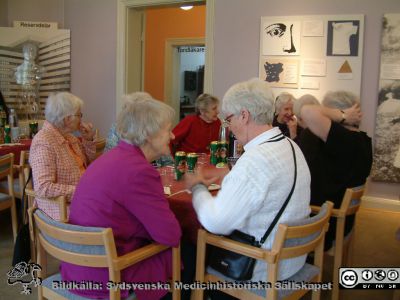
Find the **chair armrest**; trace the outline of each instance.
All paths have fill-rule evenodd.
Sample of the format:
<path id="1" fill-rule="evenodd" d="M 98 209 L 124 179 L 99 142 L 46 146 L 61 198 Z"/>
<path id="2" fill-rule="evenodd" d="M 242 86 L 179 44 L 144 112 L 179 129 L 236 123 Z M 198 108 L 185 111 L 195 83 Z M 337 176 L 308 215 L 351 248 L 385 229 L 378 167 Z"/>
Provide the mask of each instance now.
<path id="1" fill-rule="evenodd" d="M 311 210 L 312 212 L 317 214 L 317 212 L 318 214 L 321 208 L 320 206 L 312 205 L 310 205 Z"/>
<path id="2" fill-rule="evenodd" d="M 332 209 L 332 212 L 331 217 L 338 218 L 343 218 L 347 215 L 339 209 Z M 311 211 L 314 213 L 319 213 L 319 212 L 321 208 L 320 206 L 312 205 L 310 205 Z"/>
<path id="3" fill-rule="evenodd" d="M 27 188 L 25 190 L 25 194 L 30 197 L 36 197 L 35 192 L 33 189 Z"/>
<path id="4" fill-rule="evenodd" d="M 153 243 L 128 253 L 124 255 L 120 256 L 114 260 L 115 266 L 116 266 L 116 270 L 122 270 L 138 262 L 148 258 L 167 249 L 172 247 L 169 246 Z"/>
<path id="5" fill-rule="evenodd" d="M 253 258 L 266 261 L 269 263 L 275 263 L 278 258 L 276 251 L 267 250 L 253 246 L 234 241 L 226 237 L 213 234 L 205 231 L 201 229 L 198 229 L 204 232 L 205 238 L 204 243 L 212 245 L 221 248 Z"/>

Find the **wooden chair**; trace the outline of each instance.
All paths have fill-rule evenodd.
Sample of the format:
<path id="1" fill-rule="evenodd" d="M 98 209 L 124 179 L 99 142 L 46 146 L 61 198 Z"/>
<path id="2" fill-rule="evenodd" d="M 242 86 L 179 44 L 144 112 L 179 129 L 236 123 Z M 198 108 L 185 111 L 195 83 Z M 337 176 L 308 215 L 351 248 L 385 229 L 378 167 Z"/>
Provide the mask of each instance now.
<path id="1" fill-rule="evenodd" d="M 103 154 L 104 149 L 106 145 L 106 140 L 103 138 L 101 138 L 96 140 L 96 158 L 97 158 L 102 154 Z"/>
<path id="2" fill-rule="evenodd" d="M 14 165 L 14 169 L 18 170 L 18 180 L 14 186 L 14 190 L 16 198 L 22 199 L 23 189 L 25 186 L 27 179 L 28 181 L 30 170 L 31 170 L 29 162 L 29 151 L 21 151 L 20 156 L 20 160 L 19 165 Z M 29 184 L 28 182 L 27 188 L 33 188 L 32 180 L 30 180 Z"/>
<path id="3" fill-rule="evenodd" d="M 14 164 L 13 166 L 14 172 L 18 172 L 18 180 L 14 180 L 13 182 L 14 192 L 14 196 L 19 199 L 22 199 L 22 191 L 26 181 L 29 176 L 30 169 L 29 160 L 29 151 L 21 151 L 20 154 L 20 160 L 19 164 Z M 0 184 L 0 192 L 5 193 L 9 193 L 7 181 L 1 181 Z M 32 184 L 30 182 L 29 187 L 32 188 Z"/>
<path id="4" fill-rule="evenodd" d="M 361 199 L 364 193 L 365 185 L 358 187 L 346 189 L 341 205 L 339 209 L 333 209 L 332 214 L 332 218 L 336 218 L 336 229 L 334 246 L 328 251 L 324 253 L 334 257 L 333 276 L 333 282 L 332 299 L 336 300 L 339 299 L 339 269 L 342 265 L 343 260 L 347 265 L 351 255 L 353 244 L 352 240 L 355 233 L 355 226 L 352 230 L 346 237 L 344 236 L 346 216 L 355 215 L 359 209 L 361 204 Z M 312 205 L 311 208 L 313 212 L 319 212 L 320 208 L 321 207 Z"/>
<path id="5" fill-rule="evenodd" d="M 17 235 L 18 227 L 18 221 L 16 208 L 16 204 L 14 192 L 14 171 L 13 167 L 14 159 L 14 153 L 10 153 L 0 157 L 0 181 L 7 178 L 8 187 L 6 192 L 0 192 L 0 211 L 10 208 L 11 212 L 11 218 L 13 235 L 14 243 Z"/>
<path id="6" fill-rule="evenodd" d="M 60 213 L 60 222 L 67 223 L 68 221 L 68 206 L 67 201 L 65 196 L 59 196 L 55 198 L 48 199 L 48 201 L 54 201 L 58 202 Z M 32 218 L 28 214 L 29 222 L 30 238 L 31 244 L 30 242 L 31 254 L 31 259 L 34 263 L 35 262 L 37 261 L 36 250 L 36 241 L 34 233 L 33 222 Z M 27 187 L 25 190 L 25 197 L 27 197 L 27 206 L 29 210 L 29 208 L 33 208 L 35 207 L 34 202 L 35 197 L 35 193 L 33 189 Z"/>
<path id="7" fill-rule="evenodd" d="M 198 236 L 196 271 L 196 281 L 202 282 L 235 281 L 226 277 L 209 267 L 205 270 L 206 245 L 208 244 L 261 260 L 265 261 L 267 265 L 267 274 L 265 281 L 271 283 L 273 288 L 278 279 L 278 267 L 280 260 L 300 256 L 314 251 L 314 265 L 306 264 L 296 274 L 285 280 L 298 282 L 302 281 L 309 282 L 321 282 L 323 261 L 323 257 L 324 237 L 329 225 L 328 223 L 331 213 L 333 205 L 331 202 L 327 202 L 316 216 L 310 218 L 289 224 L 279 224 L 278 229 L 273 244 L 272 249 L 268 250 L 247 245 L 216 235 L 210 233 L 200 229 Z M 241 299 L 281 299 L 298 299 L 308 292 L 308 290 L 297 289 L 291 290 L 269 288 L 271 289 L 225 289 L 220 291 Z M 203 298 L 203 290 L 199 289 L 195 291 L 195 299 L 199 300 Z M 319 299 L 320 295 L 320 289 L 313 292 L 313 299 Z"/>
<path id="8" fill-rule="evenodd" d="M 105 267 L 109 269 L 109 280 L 116 282 L 121 282 L 121 271 L 128 267 L 159 253 L 169 248 L 168 246 L 157 244 L 150 244 L 121 256 L 117 255 L 113 232 L 111 228 L 86 227 L 58 222 L 50 218 L 39 209 L 33 208 L 29 208 L 29 214 L 33 220 L 37 242 L 38 262 L 42 269 L 39 273 L 39 277 L 43 279 L 42 285 L 38 289 L 38 298 L 42 299 L 46 298 L 51 299 L 71 299 L 71 296 L 77 296 L 64 289 L 52 289 L 52 282 L 62 280 L 60 273 L 47 277 L 47 253 L 62 261 L 77 265 L 91 267 Z M 173 282 L 180 280 L 180 246 L 172 249 L 173 267 Z M 109 299 L 120 299 L 120 289 L 111 289 Z M 174 285 L 172 284 L 173 299 L 180 299 L 180 290 L 174 289 Z"/>

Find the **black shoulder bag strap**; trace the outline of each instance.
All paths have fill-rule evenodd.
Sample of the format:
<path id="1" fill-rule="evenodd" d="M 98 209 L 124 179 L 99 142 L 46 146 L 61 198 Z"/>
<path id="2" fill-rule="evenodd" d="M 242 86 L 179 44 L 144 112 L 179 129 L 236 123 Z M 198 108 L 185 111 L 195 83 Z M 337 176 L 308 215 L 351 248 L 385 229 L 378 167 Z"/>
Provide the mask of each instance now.
<path id="1" fill-rule="evenodd" d="M 292 196 L 297 178 L 297 162 L 294 148 L 292 144 L 289 139 L 287 139 L 291 147 L 293 155 L 294 163 L 294 179 L 292 187 L 285 201 L 280 210 L 272 222 L 262 238 L 259 243 L 260 248 L 264 243 L 273 229 L 277 223 Z M 279 138 L 276 140 L 271 140 L 266 142 L 273 142 L 281 140 L 283 138 Z"/>

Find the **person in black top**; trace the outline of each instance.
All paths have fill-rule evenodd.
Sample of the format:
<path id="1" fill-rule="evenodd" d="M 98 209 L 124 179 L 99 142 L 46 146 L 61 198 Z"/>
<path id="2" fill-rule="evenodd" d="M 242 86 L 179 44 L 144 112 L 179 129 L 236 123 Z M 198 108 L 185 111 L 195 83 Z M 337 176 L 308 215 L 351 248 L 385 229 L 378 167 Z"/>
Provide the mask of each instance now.
<path id="1" fill-rule="evenodd" d="M 293 140 L 297 142 L 297 139 L 302 129 L 297 126 L 297 120 L 293 113 L 293 105 L 296 100 L 294 96 L 289 93 L 283 92 L 276 98 L 275 103 L 275 114 L 272 125 L 279 128 L 285 136 L 289 137 Z"/>
<path id="2" fill-rule="evenodd" d="M 309 166 L 311 174 L 311 205 L 321 205 L 327 200 L 334 202 L 334 207 L 339 208 L 346 189 L 363 185 L 370 173 L 372 162 L 372 145 L 371 138 L 365 133 L 358 129 L 362 117 L 358 97 L 350 92 L 342 91 L 326 93 L 321 106 L 315 105 L 303 105 L 299 110 L 299 118 L 306 128 L 300 136 L 298 143 L 303 152 Z M 336 224 L 331 222 L 325 240 L 325 250 L 329 249 L 335 237 Z M 354 223 L 354 215 L 346 219 L 345 235 L 350 232 Z"/>

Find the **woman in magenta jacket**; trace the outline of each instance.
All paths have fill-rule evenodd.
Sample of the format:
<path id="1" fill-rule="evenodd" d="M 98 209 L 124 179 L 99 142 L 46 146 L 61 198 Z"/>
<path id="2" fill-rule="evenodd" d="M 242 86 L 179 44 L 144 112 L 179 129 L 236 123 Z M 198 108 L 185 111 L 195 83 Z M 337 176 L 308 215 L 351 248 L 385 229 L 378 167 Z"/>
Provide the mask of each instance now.
<path id="1" fill-rule="evenodd" d="M 117 121 L 117 130 L 121 138 L 120 143 L 114 148 L 101 156 L 93 162 L 84 174 L 76 189 L 70 210 L 69 223 L 85 226 L 107 227 L 113 230 L 118 255 L 123 255 L 152 242 L 158 243 L 170 246 L 176 246 L 180 243 L 181 231 L 180 226 L 164 195 L 159 173 L 150 163 L 154 160 L 169 153 L 169 143 L 173 136 L 171 131 L 174 112 L 168 105 L 156 100 L 144 98 L 134 94 L 128 96 Z M 171 250 L 167 250 L 125 269 L 122 273 L 121 282 L 167 282 L 172 275 L 172 259 Z M 109 298 L 109 292 L 106 288 L 108 279 L 108 272 L 106 268 L 82 267 L 63 262 L 61 266 L 62 279 L 66 281 L 94 281 L 103 283 L 103 290 L 69 290 L 74 293 L 85 297 L 96 298 Z M 159 299 L 169 291 L 164 289 L 134 291 L 138 299 Z M 121 290 L 121 297 L 127 297 L 128 290 Z"/>

